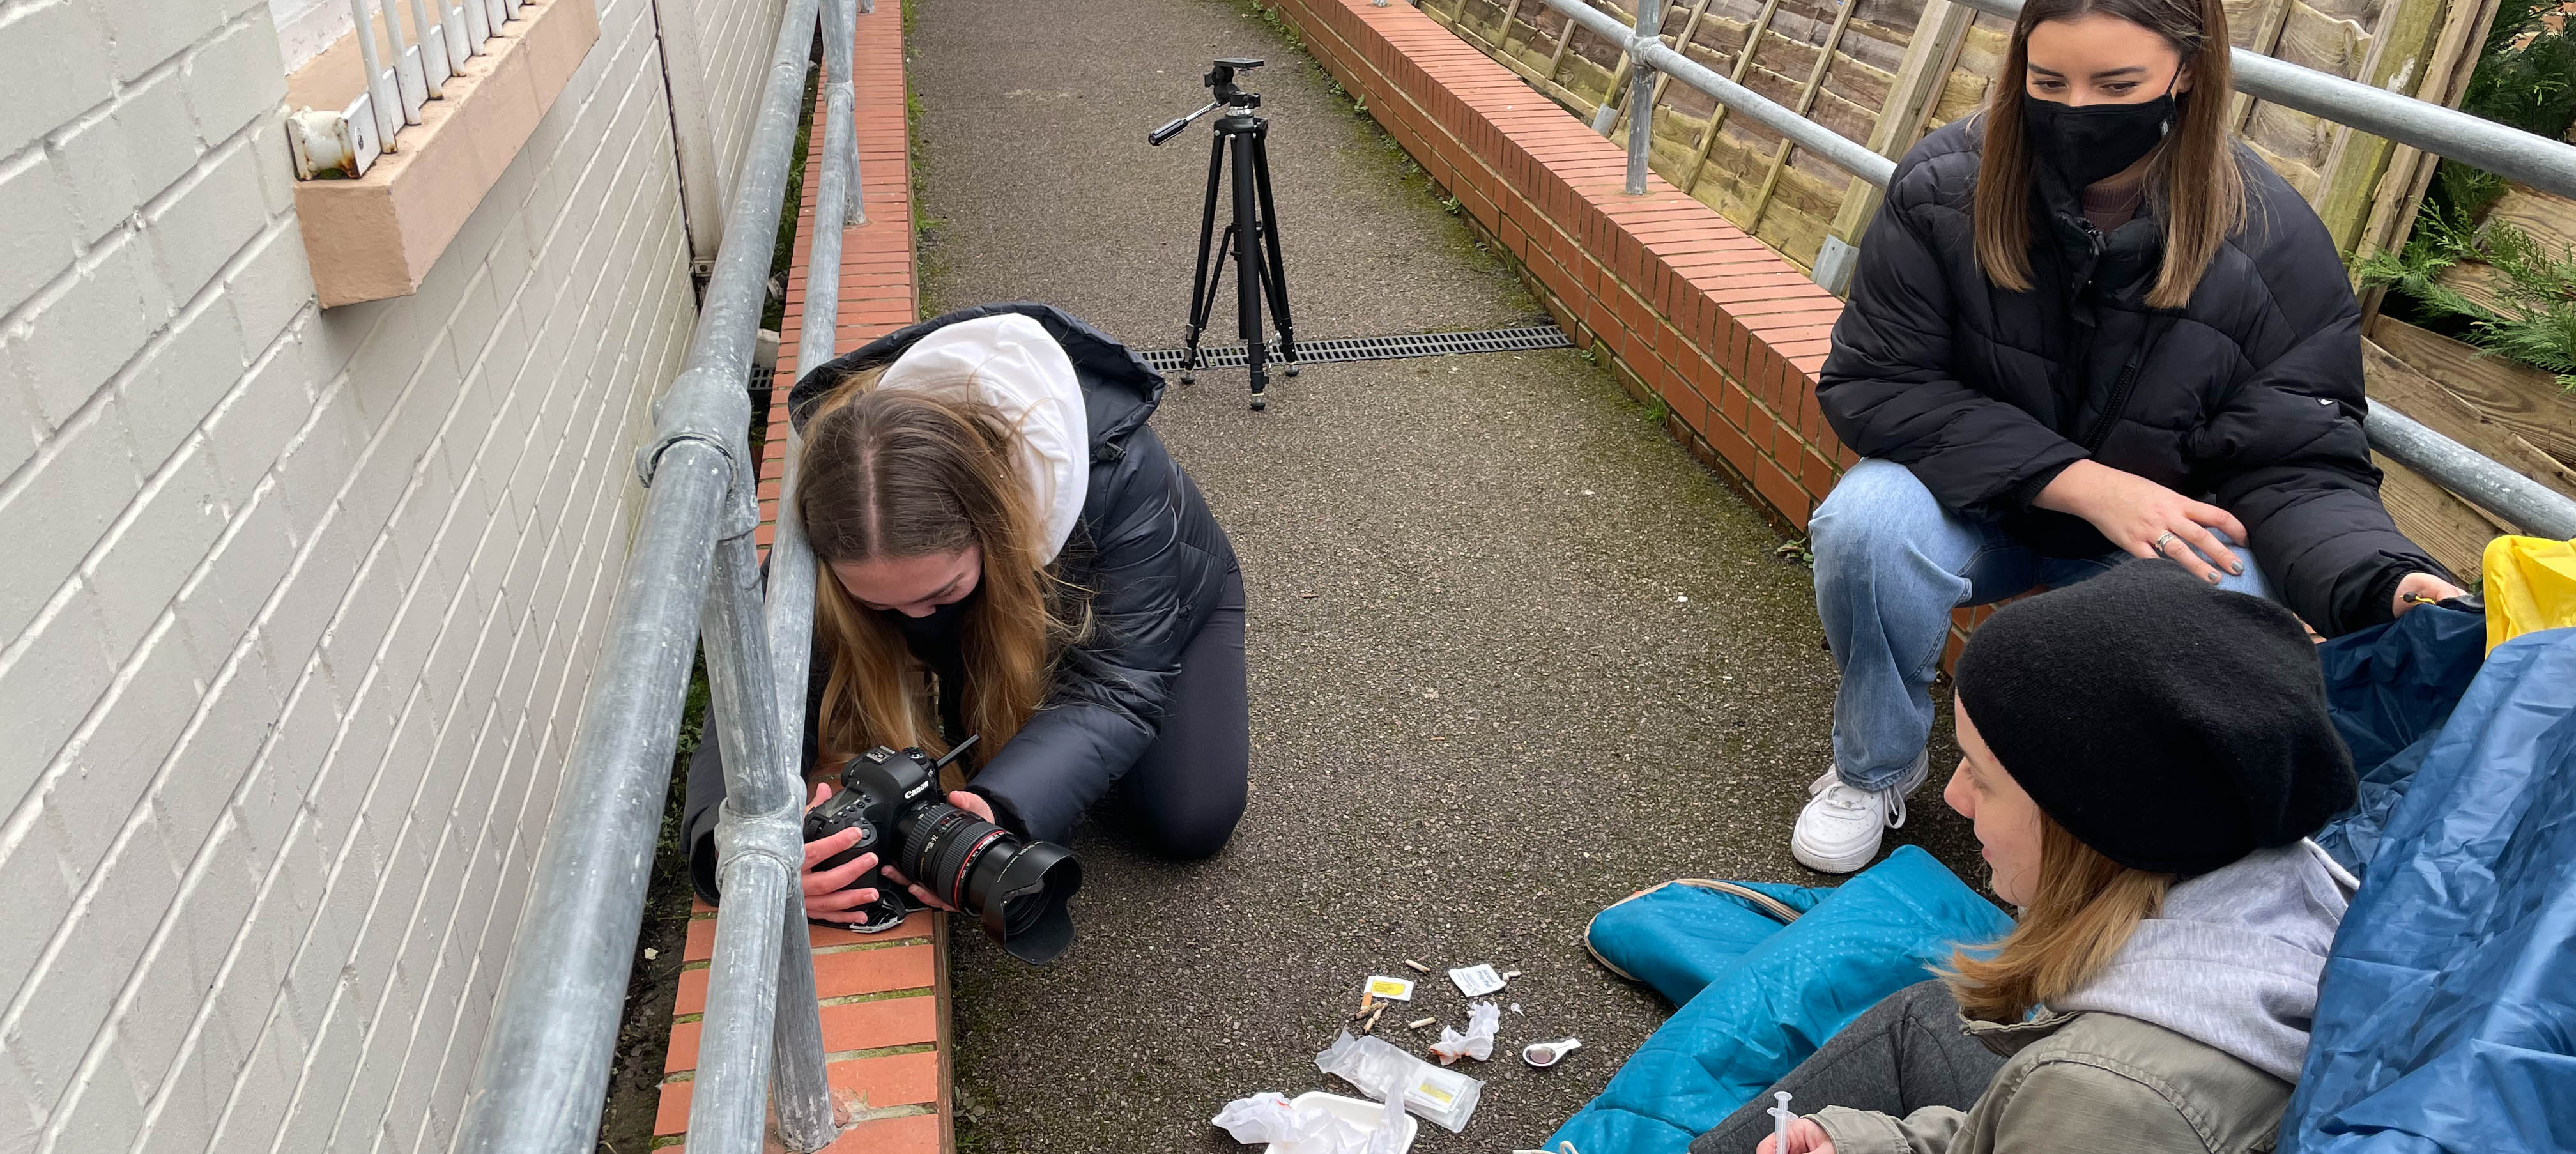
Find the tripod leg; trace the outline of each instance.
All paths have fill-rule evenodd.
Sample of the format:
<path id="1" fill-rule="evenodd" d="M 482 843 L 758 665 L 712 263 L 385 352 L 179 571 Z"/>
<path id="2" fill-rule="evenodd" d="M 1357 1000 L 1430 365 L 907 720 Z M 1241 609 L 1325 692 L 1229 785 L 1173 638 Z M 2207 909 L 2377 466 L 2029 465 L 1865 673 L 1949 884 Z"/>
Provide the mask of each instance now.
<path id="1" fill-rule="evenodd" d="M 1245 344 L 1253 410 L 1266 409 L 1265 343 L 1262 332 L 1263 264 L 1257 231 L 1260 219 L 1257 201 L 1253 137 L 1247 132 L 1230 133 L 1233 167 L 1232 183 L 1239 325 Z"/>
<path id="2" fill-rule="evenodd" d="M 1230 225 L 1222 231 L 1215 252 L 1212 267 L 1215 271 L 1211 275 L 1195 307 L 1203 322 L 1212 315 L 1213 303 L 1222 287 L 1222 272 L 1225 265 L 1237 248 L 1236 229 Z"/>
<path id="3" fill-rule="evenodd" d="M 1260 215 L 1260 231 L 1265 244 L 1263 265 L 1265 286 L 1269 291 L 1270 304 L 1280 339 L 1282 358 L 1287 364 L 1286 374 L 1294 378 L 1299 371 L 1295 342 L 1266 148 L 1266 128 L 1266 123 L 1253 134 L 1252 149 Z"/>
<path id="4" fill-rule="evenodd" d="M 1198 350 L 1202 333 L 1209 316 L 1209 305 L 1212 301 L 1211 264 L 1210 255 L 1219 182 L 1225 156 L 1225 142 L 1221 136 L 1213 140 L 1205 193 L 1191 300 L 1192 304 L 1185 340 L 1186 353 L 1183 364 L 1182 383 L 1192 383 L 1199 364 Z M 1220 273 L 1223 257 L 1219 256 L 1215 262 Z"/>

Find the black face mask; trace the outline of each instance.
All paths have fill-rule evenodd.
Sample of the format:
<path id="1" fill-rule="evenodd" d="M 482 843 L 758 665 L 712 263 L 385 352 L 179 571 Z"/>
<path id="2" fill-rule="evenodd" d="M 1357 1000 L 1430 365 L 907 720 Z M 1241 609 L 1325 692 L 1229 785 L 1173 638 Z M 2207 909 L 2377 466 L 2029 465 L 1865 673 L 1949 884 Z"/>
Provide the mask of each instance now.
<path id="1" fill-rule="evenodd" d="M 935 607 L 931 613 L 917 618 L 892 610 L 878 611 L 891 621 L 910 643 L 922 645 L 941 645 L 949 642 L 962 622 L 975 598 L 971 595 L 955 602 Z"/>
<path id="2" fill-rule="evenodd" d="M 2076 191 L 2126 170 L 2158 145 L 2177 118 L 2177 103 L 2169 88 L 2165 94 L 2141 103 L 2075 106 L 2027 97 L 2022 102 L 2025 133 L 2032 155 L 2066 179 Z"/>

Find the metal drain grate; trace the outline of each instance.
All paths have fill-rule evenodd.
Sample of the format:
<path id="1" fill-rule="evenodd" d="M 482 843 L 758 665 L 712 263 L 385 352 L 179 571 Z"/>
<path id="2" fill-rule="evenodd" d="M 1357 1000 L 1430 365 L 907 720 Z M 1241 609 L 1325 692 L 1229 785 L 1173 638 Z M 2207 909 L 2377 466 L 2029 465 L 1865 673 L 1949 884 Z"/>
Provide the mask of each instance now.
<path id="1" fill-rule="evenodd" d="M 1477 332 L 1430 333 L 1332 339 L 1299 342 L 1297 364 L 1372 361 L 1477 353 L 1572 348 L 1572 341 L 1554 324 Z M 1242 343 L 1203 346 L 1200 351 L 1201 369 L 1242 368 L 1246 363 L 1246 351 Z M 1161 373 L 1178 373 L 1184 368 L 1184 349 L 1157 349 L 1138 353 L 1148 366 Z M 1267 343 L 1269 365 L 1281 366 L 1276 339 Z"/>

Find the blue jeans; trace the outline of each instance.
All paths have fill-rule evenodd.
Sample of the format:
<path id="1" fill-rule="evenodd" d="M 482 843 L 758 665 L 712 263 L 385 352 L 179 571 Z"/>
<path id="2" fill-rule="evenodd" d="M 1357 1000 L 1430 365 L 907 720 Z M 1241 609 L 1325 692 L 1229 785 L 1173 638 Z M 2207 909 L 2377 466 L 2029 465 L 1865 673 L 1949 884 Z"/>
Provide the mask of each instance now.
<path id="1" fill-rule="evenodd" d="M 1832 741 L 1835 765 L 1844 783 L 1869 790 L 1895 785 L 1924 752 L 1935 719 L 1930 690 L 1945 648 L 1953 609 L 1995 602 L 2042 586 L 2055 587 L 2081 582 L 2129 558 L 2123 551 L 2082 559 L 2045 558 L 2009 537 L 1998 520 L 1965 518 L 1944 508 L 1905 465 L 1867 458 L 1846 473 L 1818 507 L 1809 523 L 1818 607 L 1841 678 L 1835 705 Z M 2220 588 L 2278 600 L 2248 551 L 2237 548 L 2244 574 L 2223 578 Z"/>

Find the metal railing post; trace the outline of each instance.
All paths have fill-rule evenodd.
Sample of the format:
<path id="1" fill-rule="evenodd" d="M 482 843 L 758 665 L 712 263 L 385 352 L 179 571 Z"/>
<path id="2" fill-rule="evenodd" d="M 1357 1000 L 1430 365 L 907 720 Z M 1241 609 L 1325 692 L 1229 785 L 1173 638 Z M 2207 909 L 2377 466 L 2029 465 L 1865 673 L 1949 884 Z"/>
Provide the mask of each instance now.
<path id="1" fill-rule="evenodd" d="M 776 680 L 755 544 L 748 531 L 720 539 L 703 632 L 714 722 L 724 744 L 727 793 L 717 824 L 719 907 L 688 1131 L 688 1146 L 712 1154 L 758 1154 L 766 1135 L 774 1061 L 785 1069 L 779 1103 L 783 1137 L 796 1145 L 830 1139 L 833 1126 L 827 1088 L 822 1084 L 820 1037 L 797 878 L 802 864 L 801 779 L 783 748 Z M 774 50 L 771 77 L 753 146 L 762 163 L 786 166 L 810 47 L 817 34 L 826 38 L 827 72 L 834 38 L 846 40 L 850 24 L 826 12 L 840 0 L 790 0 Z M 821 181 L 845 176 L 827 138 Z M 837 279 L 838 259 L 808 270 L 812 279 Z M 772 132 L 786 139 L 773 159 L 762 148 Z M 747 487 L 738 499 L 749 504 L 757 522 L 757 492 Z M 783 1032 L 797 1048 L 784 1053 L 775 1045 Z M 769 212 L 776 214 L 781 193 L 772 192 Z M 775 215 L 761 236 L 775 236 Z M 747 418 L 735 434 L 747 436 Z"/>
<path id="2" fill-rule="evenodd" d="M 1654 38 L 1638 37 L 1634 29 L 1580 0 L 1544 0 L 1550 6 L 1601 38 L 1628 45 L 1637 68 L 1658 70 L 1706 94 L 1741 115 L 1793 141 L 1830 162 L 1883 188 L 1892 177 L 1896 163 L 1709 69 Z M 1607 132 L 1607 123 L 1596 121 L 1595 130 Z"/>
<path id="3" fill-rule="evenodd" d="M 817 0 L 788 0 L 740 180 L 682 371 L 654 407 L 657 435 L 637 456 L 647 491 L 643 514 L 574 740 L 451 1149 L 462 1154 L 588 1154 L 594 1147 L 671 766 L 693 647 L 721 538 L 747 552 L 757 519 L 755 462 L 747 459 L 748 379 L 815 25 Z M 767 848 L 746 859 L 738 844 L 730 855 L 743 895 L 766 886 L 771 900 L 727 903 L 726 920 L 757 915 L 767 965 L 755 984 L 774 993 L 779 924 L 801 851 L 794 791 L 764 762 L 756 767 L 783 798 L 783 817 L 746 839 Z M 750 1086 L 701 1076 L 697 1099 L 747 1097 L 748 1145 L 692 1141 L 701 1150 L 759 1150 L 766 1070 Z M 743 983 L 711 980 L 705 1062 L 741 1064 L 726 1028 Z M 766 800 L 756 783 L 734 795 L 745 806 Z M 765 681 L 759 696 L 763 721 L 774 725 Z M 764 1051 L 774 1014 L 755 1023 Z M 736 574 L 745 568 L 738 556 L 722 568 Z"/>
<path id="4" fill-rule="evenodd" d="M 793 379 L 801 380 L 836 355 L 843 227 L 859 223 L 853 87 L 856 0 L 822 0 L 827 90 L 822 164 L 818 168 L 813 234 L 809 243 L 807 289 Z M 801 747 L 814 619 L 815 562 L 795 507 L 802 440 L 792 423 L 788 430 L 769 564 L 764 626 L 777 740 L 774 753 L 782 780 L 801 782 L 806 753 Z M 838 1135 L 828 1081 L 800 888 L 788 888 L 777 972 L 777 1000 L 773 1027 L 771 1092 L 781 1137 L 793 1151 L 820 1150 Z"/>
<path id="5" fill-rule="evenodd" d="M 1662 48 L 1661 31 L 1665 13 L 1665 0 L 1636 0 L 1637 6 L 1632 42 L 1629 51 L 1632 61 L 1628 107 L 1627 166 L 1625 192 L 1629 195 L 1645 195 L 1647 188 L 1652 131 L 1654 94 L 1657 72 L 1651 52 Z"/>
<path id="6" fill-rule="evenodd" d="M 839 220 L 844 227 L 866 224 L 858 153 L 852 140 L 843 148 L 839 143 L 854 133 L 855 102 L 854 83 L 854 43 L 858 11 L 856 0 L 823 0 L 826 46 L 824 55 L 827 85 L 825 158 L 829 166 L 835 149 L 840 147 L 844 157 L 837 166 L 848 190 L 843 207 L 826 215 L 818 214 L 817 220 Z M 831 127 L 836 122 L 844 127 L 837 130 Z"/>
<path id="7" fill-rule="evenodd" d="M 801 865 L 802 845 L 798 789 L 783 777 L 756 546 L 747 531 L 719 540 L 701 633 L 710 685 L 711 718 L 723 742 L 727 791 L 715 833 L 721 901 L 712 951 L 699 1057 L 690 1109 L 688 1145 L 717 1154 L 757 1154 L 765 1134 L 784 940 L 781 928 Z M 796 960 L 810 968 L 810 954 L 800 950 Z"/>

